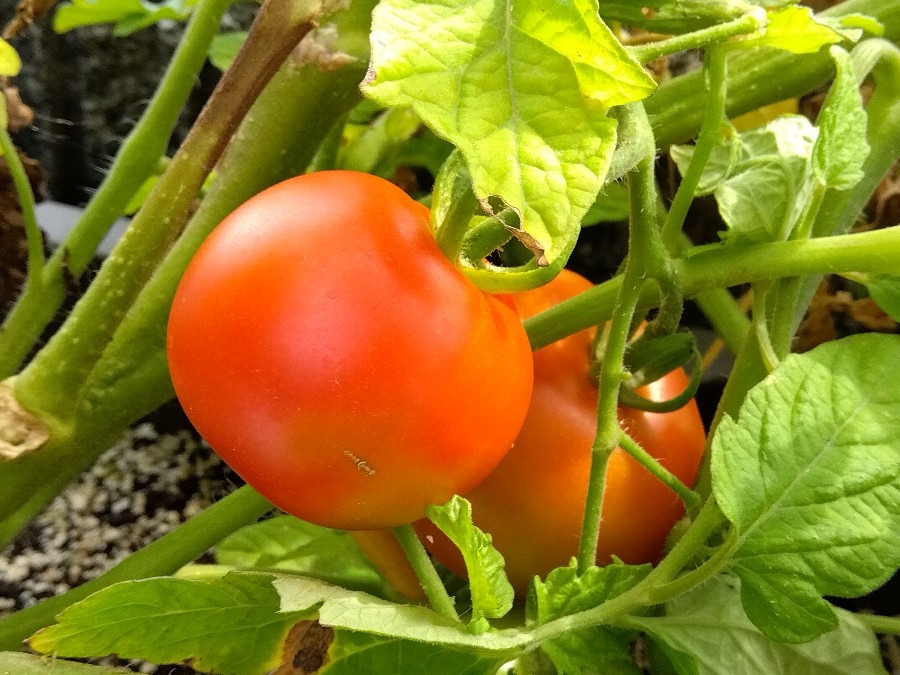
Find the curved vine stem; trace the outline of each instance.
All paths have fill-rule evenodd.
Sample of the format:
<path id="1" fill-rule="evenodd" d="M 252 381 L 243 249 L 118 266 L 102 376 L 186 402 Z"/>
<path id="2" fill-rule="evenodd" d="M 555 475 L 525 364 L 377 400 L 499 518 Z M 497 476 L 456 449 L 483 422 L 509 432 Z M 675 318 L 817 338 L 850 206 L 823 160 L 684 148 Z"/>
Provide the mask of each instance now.
<path id="1" fill-rule="evenodd" d="M 690 162 L 673 199 L 663 226 L 663 239 L 671 249 L 680 243 L 679 238 L 690 206 L 694 198 L 704 170 L 713 151 L 722 139 L 721 130 L 725 116 L 725 106 L 727 98 L 727 69 L 726 50 L 719 47 L 709 47 L 706 52 L 704 60 L 704 77 L 708 95 L 706 111 Z"/>
<path id="2" fill-rule="evenodd" d="M 30 295 L 40 291 L 45 264 L 42 235 L 37 222 L 34 196 L 27 173 L 7 129 L 8 115 L 4 96 L 0 96 L 0 146 L 17 194 L 22 212 L 27 244 L 27 274 L 24 293 Z"/>

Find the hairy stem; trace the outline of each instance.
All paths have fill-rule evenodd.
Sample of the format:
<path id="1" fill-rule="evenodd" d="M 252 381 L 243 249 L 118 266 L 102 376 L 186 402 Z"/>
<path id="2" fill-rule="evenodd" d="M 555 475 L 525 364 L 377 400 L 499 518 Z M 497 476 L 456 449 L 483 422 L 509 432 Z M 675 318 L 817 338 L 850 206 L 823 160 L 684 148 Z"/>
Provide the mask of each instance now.
<path id="1" fill-rule="evenodd" d="M 610 322 L 600 370 L 598 398 L 597 431 L 593 445 L 588 489 L 577 558 L 579 571 L 584 572 L 595 563 L 602 509 L 606 470 L 610 455 L 617 446 L 622 434 L 617 415 L 618 393 L 625 376 L 623 361 L 632 322 L 643 285 L 648 259 L 645 253 L 650 244 L 647 239 L 658 234 L 655 211 L 656 197 L 652 157 L 647 157 L 639 163 L 635 173 L 629 174 L 628 179 L 631 212 L 629 253 L 622 276 L 622 281 L 616 300 L 616 310 Z"/>
<path id="2" fill-rule="evenodd" d="M 649 472 L 675 493 L 682 501 L 688 510 L 692 510 L 700 507 L 701 503 L 699 496 L 670 471 L 626 433 L 622 432 L 619 439 L 619 446 L 638 462 Z"/>
<path id="3" fill-rule="evenodd" d="M 454 604 L 442 582 L 432 562 L 414 529 L 409 525 L 404 525 L 393 529 L 398 541 L 403 549 L 433 609 L 440 614 L 453 620 L 459 620 Z"/>
<path id="4" fill-rule="evenodd" d="M 697 49 L 725 41 L 729 38 L 754 32 L 765 25 L 766 19 L 764 10 L 758 8 L 740 18 L 703 29 L 675 36 L 668 39 L 643 45 L 627 47 L 627 51 L 637 60 L 641 63 L 647 63 L 660 57 L 691 49 Z"/>
<path id="5" fill-rule="evenodd" d="M 691 297 L 703 291 L 770 279 L 808 274 L 856 272 L 876 274 L 894 274 L 900 254 L 900 230 L 889 228 L 880 230 L 801 241 L 776 242 L 738 247 L 719 244 L 697 248 L 684 257 L 674 261 L 674 268 L 686 297 Z M 524 321 L 533 350 L 591 326 L 598 320 L 608 320 L 612 315 L 616 296 L 623 281 L 620 275 Z M 651 284 L 647 284 L 641 294 L 641 309 L 653 307 L 658 301 L 658 290 Z"/>

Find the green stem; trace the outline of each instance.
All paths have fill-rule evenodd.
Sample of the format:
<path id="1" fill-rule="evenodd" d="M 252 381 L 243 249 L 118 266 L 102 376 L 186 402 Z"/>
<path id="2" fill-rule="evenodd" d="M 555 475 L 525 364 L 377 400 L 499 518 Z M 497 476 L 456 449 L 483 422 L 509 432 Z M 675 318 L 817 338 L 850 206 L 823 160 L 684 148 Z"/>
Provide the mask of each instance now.
<path id="1" fill-rule="evenodd" d="M 122 214 L 130 198 L 153 172 L 160 156 L 165 153 L 169 138 L 206 59 L 209 45 L 219 29 L 221 19 L 232 0 L 200 0 L 195 9 L 163 78 L 140 120 L 122 144 L 108 173 L 64 243 L 57 249 L 42 272 L 39 284 L 35 275 L 34 289 L 22 296 L 8 315 L 0 332 L 0 379 L 10 375 L 21 363 L 42 331 L 62 304 L 66 293 L 66 276 L 80 276 L 92 258 L 97 247 L 116 218 Z"/>
<path id="2" fill-rule="evenodd" d="M 700 497 L 676 476 L 662 465 L 658 460 L 651 455 L 626 433 L 621 432 L 618 445 L 650 473 L 664 484 L 678 496 L 690 511 L 700 507 L 701 503 Z"/>
<path id="3" fill-rule="evenodd" d="M 753 33 L 766 25 L 766 18 L 764 10 L 757 9 L 737 19 L 695 31 L 675 36 L 665 40 L 644 45 L 626 47 L 630 55 L 641 63 L 647 63 L 655 59 L 682 51 L 700 48 L 720 43 L 732 37 Z"/>
<path id="4" fill-rule="evenodd" d="M 442 582 L 432 562 L 413 527 L 409 524 L 393 528 L 394 533 L 400 545 L 403 549 L 433 609 L 440 614 L 455 621 L 459 620 L 454 604 Z"/>
<path id="5" fill-rule="evenodd" d="M 720 570 L 732 553 L 731 546 L 727 541 L 708 562 L 677 580 L 676 575 L 691 561 L 706 544 L 711 534 L 718 530 L 726 520 L 714 500 L 710 498 L 701 510 L 697 518 L 679 542 L 657 567 L 635 587 L 596 607 L 566 616 L 536 627 L 532 632 L 533 639 L 537 644 L 580 629 L 605 624 L 618 617 L 672 598 L 675 594 L 684 592 L 708 579 Z M 689 584 L 681 580 L 690 580 Z"/>
<path id="6" fill-rule="evenodd" d="M 73 401 L 78 401 L 87 378 L 128 309 L 182 228 L 197 193 L 255 98 L 297 43 L 311 28 L 315 13 L 304 3 L 294 3 L 289 0 L 268 0 L 261 9 L 240 52 L 216 88 L 196 123 L 123 237 L 101 269 L 97 277 L 61 329 L 15 380 L 15 395 L 25 407 L 47 418 L 65 420 L 73 414 Z"/>
<path id="7" fill-rule="evenodd" d="M 808 93 L 833 76 L 834 64 L 826 50 L 816 54 L 800 55 L 761 48 L 734 54 L 729 63 L 729 92 L 726 108 L 727 117 L 733 117 L 774 102 Z M 695 71 L 665 82 L 645 103 L 659 147 L 685 142 L 696 135 L 705 114 L 705 107 L 696 103 L 703 89 L 703 73 Z M 850 14 L 867 14 L 885 25 L 885 40 L 900 40 L 900 0 L 847 0 L 821 13 L 823 17 L 836 18 Z"/>
<path id="8" fill-rule="evenodd" d="M 699 293 L 693 298 L 703 313 L 711 323 L 718 336 L 731 351 L 736 354 L 749 328 L 749 322 L 746 315 L 729 291 L 724 288 L 713 288 Z"/>
<path id="9" fill-rule="evenodd" d="M 625 376 L 623 361 L 632 322 L 643 284 L 646 270 L 644 264 L 649 261 L 648 250 L 652 245 L 648 240 L 653 235 L 658 236 L 655 211 L 656 197 L 652 157 L 645 157 L 638 165 L 636 172 L 628 175 L 630 205 L 629 250 L 616 303 L 616 310 L 609 324 L 599 377 L 597 431 L 593 445 L 588 489 L 577 558 L 579 571 L 583 572 L 595 564 L 598 545 L 606 470 L 610 455 L 617 446 L 622 433 L 617 416 L 618 393 Z"/>
<path id="10" fill-rule="evenodd" d="M 674 261 L 674 269 L 687 298 L 703 291 L 776 278 L 809 274 L 856 272 L 876 274 L 895 274 L 900 253 L 900 228 L 886 228 L 880 230 L 801 241 L 776 242 L 738 247 L 719 244 L 698 248 L 685 257 Z M 532 348 L 536 349 L 591 326 L 598 320 L 608 319 L 612 315 L 615 299 L 622 282 L 620 275 L 525 321 Z M 642 291 L 640 308 L 651 308 L 658 300 L 658 291 L 650 284 Z"/>
<path id="11" fill-rule="evenodd" d="M 272 509 L 272 505 L 249 487 L 245 486 L 209 507 L 160 539 L 135 552 L 99 577 L 67 592 L 0 619 L 0 650 L 20 650 L 24 640 L 40 629 L 51 624 L 61 611 L 98 590 L 119 582 L 171 574 L 198 557 L 208 549 L 239 528 L 253 523 Z"/>
<path id="12" fill-rule="evenodd" d="M 596 562 L 606 471 L 610 455 L 616 447 L 621 430 L 617 420 L 617 410 L 618 392 L 625 375 L 622 364 L 626 344 L 635 307 L 640 296 L 641 284 L 640 280 L 623 275 L 616 303 L 616 310 L 609 325 L 606 347 L 604 352 L 599 381 L 597 432 L 592 450 L 588 489 L 578 551 L 578 568 L 582 573 Z"/>
<path id="13" fill-rule="evenodd" d="M 459 260 L 464 240 L 478 203 L 474 193 L 471 178 L 461 152 L 456 149 L 445 161 L 436 178 L 431 207 L 432 226 L 437 244 L 447 259 L 455 264 Z"/>
<path id="14" fill-rule="evenodd" d="M 726 50 L 714 47 L 707 50 L 704 63 L 704 72 L 708 93 L 706 111 L 690 162 L 671 204 L 663 228 L 662 238 L 671 248 L 673 243 L 677 246 L 688 211 L 698 187 L 704 170 L 713 151 L 722 139 L 721 130 L 724 119 L 725 102 L 727 97 L 727 71 Z"/>
<path id="15" fill-rule="evenodd" d="M 900 616 L 885 616 L 862 613 L 857 613 L 854 617 L 874 632 L 889 635 L 900 635 Z"/>
<path id="16" fill-rule="evenodd" d="M 724 524 L 726 520 L 714 497 L 710 497 L 706 501 L 689 528 L 673 548 L 648 576 L 645 582 L 661 587 L 670 584 L 685 567 L 694 559 L 707 543 L 710 536 Z"/>
<path id="17" fill-rule="evenodd" d="M 767 298 L 774 289 L 772 282 L 763 281 L 753 286 L 753 298 L 752 321 L 756 335 L 757 343 L 760 349 L 760 353 L 767 372 L 772 372 L 777 366 L 780 361 L 780 356 L 773 345 L 769 329 L 769 313 L 767 307 Z"/>
<path id="18" fill-rule="evenodd" d="M 22 212 L 28 250 L 27 262 L 28 274 L 26 281 L 26 287 L 40 286 L 44 265 L 44 254 L 42 234 L 37 223 L 34 205 L 34 195 L 26 172 L 5 123 L 0 125 L 0 149 L 5 160 L 14 185 Z M 3 106 L 3 118 L 6 118 L 5 102 L 0 99 L 0 106 Z"/>

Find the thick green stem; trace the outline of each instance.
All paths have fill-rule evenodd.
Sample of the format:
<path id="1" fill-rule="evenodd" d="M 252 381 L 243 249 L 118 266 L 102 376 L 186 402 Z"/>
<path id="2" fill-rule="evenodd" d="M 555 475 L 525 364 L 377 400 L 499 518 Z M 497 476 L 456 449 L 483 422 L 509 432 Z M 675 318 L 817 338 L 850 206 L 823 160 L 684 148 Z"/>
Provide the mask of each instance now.
<path id="1" fill-rule="evenodd" d="M 733 117 L 783 99 L 801 96 L 821 85 L 833 75 L 835 65 L 826 51 L 809 55 L 799 55 L 767 49 L 760 49 L 736 54 L 730 60 L 729 94 L 726 106 L 726 115 Z M 697 99 L 703 88 L 703 74 L 695 71 L 666 82 L 644 103 L 651 121 L 659 148 L 685 142 L 696 135 L 705 114 L 705 107 L 697 104 Z M 900 0 L 848 0 L 822 12 L 822 16 L 837 18 L 850 14 L 866 14 L 875 18 L 885 26 L 885 40 L 900 40 Z"/>
<path id="2" fill-rule="evenodd" d="M 881 230 L 801 241 L 776 242 L 740 247 L 718 244 L 696 249 L 686 257 L 675 261 L 674 268 L 686 298 L 706 290 L 726 287 L 768 279 L 809 274 L 856 272 L 876 274 L 895 274 L 900 253 L 900 229 L 891 228 Z M 525 321 L 532 347 L 536 349 L 591 326 L 598 320 L 606 320 L 612 315 L 615 299 L 622 282 L 620 275 Z M 642 292 L 640 308 L 650 308 L 658 302 L 658 291 L 649 283 Z"/>
<path id="3" fill-rule="evenodd" d="M 444 616 L 453 620 L 459 620 L 454 604 L 442 582 L 428 554 L 411 524 L 392 528 L 395 535 L 416 574 L 433 610 Z"/>
<path id="4" fill-rule="evenodd" d="M 695 31 L 672 37 L 665 40 L 644 45 L 627 47 L 628 53 L 641 63 L 647 63 L 660 57 L 691 49 L 696 49 L 719 43 L 736 36 L 752 33 L 764 26 L 766 22 L 765 12 L 760 7 L 737 19 Z"/>
<path id="5" fill-rule="evenodd" d="M 95 280 L 61 329 L 15 380 L 15 395 L 25 407 L 47 418 L 66 420 L 71 418 L 87 378 L 125 314 L 182 228 L 197 193 L 253 101 L 303 35 L 311 29 L 317 5 L 312 8 L 286 0 L 267 0 L 256 19 L 245 43 L 232 66 L 223 77 L 188 136 L 122 239 L 104 264 Z"/>
<path id="6" fill-rule="evenodd" d="M 99 577 L 67 592 L 0 619 L 0 650 L 21 650 L 23 641 L 39 629 L 51 624 L 62 610 L 101 589 L 119 582 L 171 574 L 192 561 L 232 532 L 255 521 L 274 507 L 250 487 L 245 486 L 209 507 L 168 534 L 134 553 Z"/>
<path id="7" fill-rule="evenodd" d="M 862 613 L 857 613 L 856 618 L 874 632 L 889 635 L 900 635 L 900 617 L 894 616 L 881 616 Z"/>
<path id="8" fill-rule="evenodd" d="M 161 82 L 140 120 L 122 144 L 107 175 L 66 240 L 51 257 L 39 278 L 35 275 L 34 288 L 27 290 L 8 315 L 0 332 L 0 379 L 10 375 L 21 363 L 41 332 L 62 304 L 66 292 L 65 280 L 68 275 L 80 276 L 92 258 L 97 247 L 116 218 L 122 214 L 130 198 L 153 172 L 160 156 L 165 153 L 168 141 L 185 103 L 196 82 L 197 75 L 206 60 L 209 44 L 218 31 L 221 19 L 232 0 L 202 0 L 198 4 Z"/>
<path id="9" fill-rule="evenodd" d="M 671 583 L 676 577 L 698 554 L 706 544 L 712 534 L 720 528 L 726 521 L 725 517 L 714 498 L 710 497 L 706 501 L 689 528 L 673 548 L 657 566 L 645 580 L 648 585 L 659 586 Z"/>

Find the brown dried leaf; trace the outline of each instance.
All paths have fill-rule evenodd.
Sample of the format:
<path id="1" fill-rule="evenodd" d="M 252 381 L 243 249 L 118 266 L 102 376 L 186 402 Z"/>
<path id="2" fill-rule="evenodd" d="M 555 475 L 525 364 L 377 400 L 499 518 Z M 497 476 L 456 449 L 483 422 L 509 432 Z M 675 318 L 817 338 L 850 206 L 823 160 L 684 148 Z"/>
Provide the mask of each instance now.
<path id="1" fill-rule="evenodd" d="M 8 127 L 10 131 L 15 132 L 31 125 L 34 119 L 34 111 L 22 101 L 18 87 L 9 86 L 4 88 L 3 92 L 6 99 L 6 103 L 8 118 Z"/>
<path id="2" fill-rule="evenodd" d="M 328 651 L 334 639 L 334 629 L 321 625 L 318 621 L 307 620 L 298 622 L 290 630 L 284 644 L 282 652 L 282 664 L 274 671 L 272 675 L 309 675 L 317 672 L 328 663 L 329 657 Z"/>

